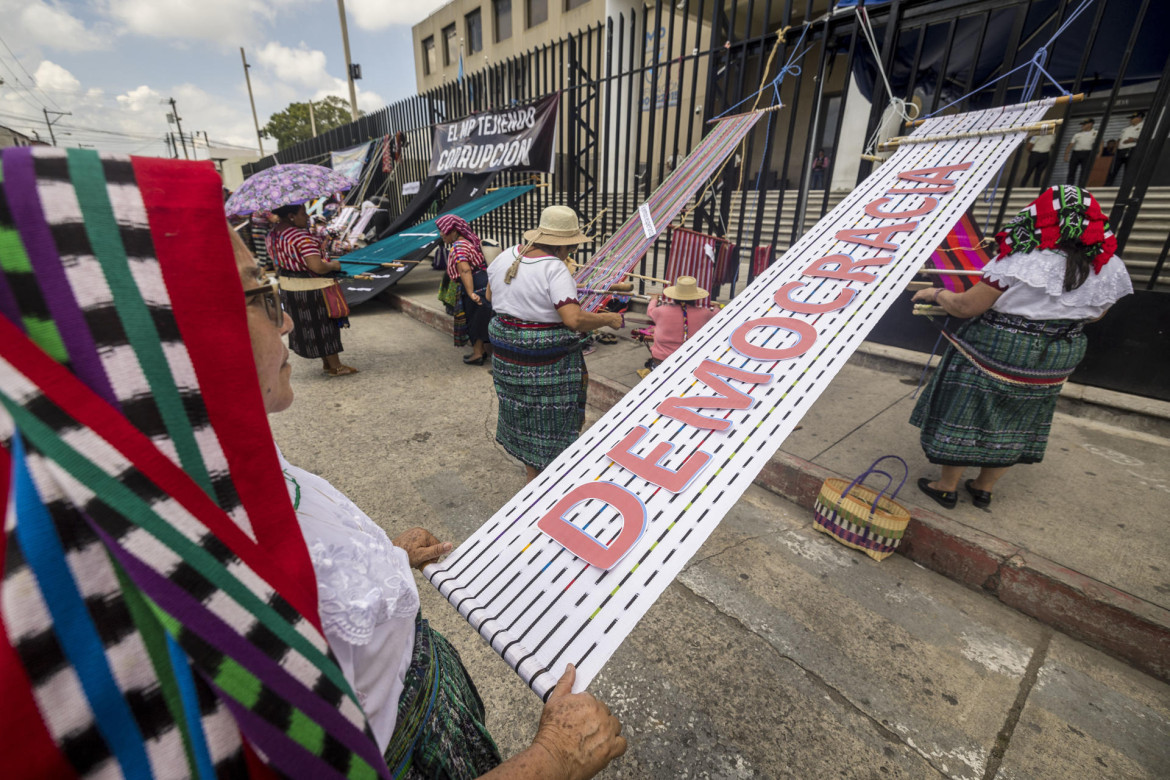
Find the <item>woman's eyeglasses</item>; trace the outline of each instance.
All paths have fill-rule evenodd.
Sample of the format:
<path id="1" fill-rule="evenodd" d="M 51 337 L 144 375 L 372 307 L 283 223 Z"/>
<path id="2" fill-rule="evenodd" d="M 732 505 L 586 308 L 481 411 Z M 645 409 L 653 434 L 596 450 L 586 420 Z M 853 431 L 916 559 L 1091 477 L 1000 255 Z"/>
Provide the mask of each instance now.
<path id="1" fill-rule="evenodd" d="M 244 291 L 247 305 L 262 305 L 266 314 L 271 322 L 278 328 L 283 327 L 284 321 L 284 313 L 281 305 L 279 291 L 279 283 L 277 277 L 269 277 L 262 280 L 261 285 Z"/>

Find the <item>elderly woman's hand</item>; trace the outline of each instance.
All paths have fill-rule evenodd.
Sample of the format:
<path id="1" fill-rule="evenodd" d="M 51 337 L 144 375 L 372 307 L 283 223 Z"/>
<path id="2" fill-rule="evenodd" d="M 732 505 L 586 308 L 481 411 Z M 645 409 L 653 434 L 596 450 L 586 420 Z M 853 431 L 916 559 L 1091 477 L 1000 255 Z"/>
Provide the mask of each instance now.
<path id="1" fill-rule="evenodd" d="M 912 298 L 912 302 L 919 303 L 926 303 L 933 304 L 937 303 L 937 299 L 942 289 L 937 287 L 928 287 L 915 292 Z"/>
<path id="2" fill-rule="evenodd" d="M 606 706 L 588 693 L 571 693 L 576 671 L 574 666 L 570 665 L 555 687 L 544 708 L 533 744 L 548 752 L 559 771 L 555 776 L 576 780 L 592 777 L 627 749 L 626 739 L 621 736 L 622 724 L 611 714 Z"/>
<path id="3" fill-rule="evenodd" d="M 447 554 L 454 548 L 450 542 L 441 542 L 428 531 L 419 527 L 414 527 L 404 532 L 392 540 L 394 545 L 401 548 L 407 552 L 409 559 L 410 566 L 422 570 L 424 566 L 435 562 L 443 555 Z"/>

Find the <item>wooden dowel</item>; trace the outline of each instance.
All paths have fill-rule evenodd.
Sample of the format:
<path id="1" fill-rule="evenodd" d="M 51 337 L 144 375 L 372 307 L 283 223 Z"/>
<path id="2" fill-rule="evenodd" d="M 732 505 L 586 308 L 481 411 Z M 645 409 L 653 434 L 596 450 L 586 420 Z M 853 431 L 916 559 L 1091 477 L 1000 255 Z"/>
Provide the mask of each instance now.
<path id="1" fill-rule="evenodd" d="M 1064 120 L 1056 119 L 1027 125 L 998 127 L 985 130 L 973 131 L 948 134 L 936 134 L 921 136 L 901 136 L 892 138 L 878 145 L 879 151 L 891 151 L 903 144 L 909 145 L 1001 135 L 1019 132 L 1033 132 L 1038 131 L 1045 135 L 1054 133 L 1056 127 Z"/>
<path id="2" fill-rule="evenodd" d="M 748 115 L 752 113 L 765 113 L 779 110 L 785 107 L 783 104 L 778 104 L 762 109 L 756 109 L 752 111 L 718 117 L 708 120 L 706 124 L 712 124 L 726 119 L 730 119 Z"/>
<path id="3" fill-rule="evenodd" d="M 670 286 L 672 283 L 667 280 L 654 277 L 628 272 L 621 275 L 624 277 L 631 277 L 657 283 L 666 286 Z M 573 262 L 572 265 L 575 270 L 586 267 L 584 265 Z"/>
<path id="4" fill-rule="evenodd" d="M 1084 93 L 1079 93 L 1072 95 L 1059 97 L 1052 101 L 1051 105 L 1053 106 L 1062 105 L 1071 102 L 1082 102 L 1085 98 Z M 927 118 L 912 120 L 909 124 L 911 126 L 919 126 L 925 122 Z"/>
<path id="5" fill-rule="evenodd" d="M 861 154 L 863 155 L 859 155 L 860 159 L 869 161 L 874 162 L 883 162 L 888 158 L 875 155 Z"/>
<path id="6" fill-rule="evenodd" d="M 923 268 L 918 271 L 917 274 L 948 276 L 977 276 L 982 277 L 985 273 L 981 270 L 957 270 L 943 269 Z"/>
<path id="7" fill-rule="evenodd" d="M 635 293 L 623 293 L 584 287 L 578 287 L 578 292 L 584 292 L 603 295 L 617 295 L 643 301 L 649 301 L 651 297 Z"/>
<path id="8" fill-rule="evenodd" d="M 546 187 L 550 186 L 549 183 L 545 183 L 541 183 L 533 184 L 529 184 L 507 185 L 510 186 L 531 186 L 535 188 L 539 188 Z M 505 187 L 492 187 L 484 190 L 485 193 L 489 193 L 497 191 Z"/>
<path id="9" fill-rule="evenodd" d="M 930 305 L 915 305 L 912 314 L 920 316 L 948 316 L 948 313 L 942 307 Z"/>
<path id="10" fill-rule="evenodd" d="M 934 286 L 931 282 L 923 281 L 913 281 L 908 284 L 906 290 L 915 291 L 932 288 Z"/>

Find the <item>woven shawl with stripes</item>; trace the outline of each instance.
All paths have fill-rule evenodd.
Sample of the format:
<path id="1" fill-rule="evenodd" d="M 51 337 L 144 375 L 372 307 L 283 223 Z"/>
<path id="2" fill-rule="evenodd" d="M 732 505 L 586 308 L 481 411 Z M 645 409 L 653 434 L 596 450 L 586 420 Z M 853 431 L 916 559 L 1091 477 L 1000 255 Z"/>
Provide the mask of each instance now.
<path id="1" fill-rule="evenodd" d="M 720 165 L 735 149 L 761 116 L 757 111 L 721 119 L 697 146 L 645 201 L 655 228 L 653 234 L 649 236 L 637 211 L 596 251 L 585 267 L 574 274 L 580 293 L 581 308 L 587 311 L 597 311 L 608 298 L 607 294 L 587 290 L 604 291 L 633 269 L 661 232 L 665 230 L 695 194 L 717 171 Z"/>
<path id="2" fill-rule="evenodd" d="M 314 574 L 283 482 L 256 378 L 241 287 L 222 211 L 220 180 L 210 165 L 101 155 L 87 150 L 6 148 L 0 159 L 0 416 L 0 493 L 6 504 L 0 588 L 0 731 L 6 776 L 196 777 L 261 775 L 376 777 L 388 774 L 356 700 L 320 632 Z"/>

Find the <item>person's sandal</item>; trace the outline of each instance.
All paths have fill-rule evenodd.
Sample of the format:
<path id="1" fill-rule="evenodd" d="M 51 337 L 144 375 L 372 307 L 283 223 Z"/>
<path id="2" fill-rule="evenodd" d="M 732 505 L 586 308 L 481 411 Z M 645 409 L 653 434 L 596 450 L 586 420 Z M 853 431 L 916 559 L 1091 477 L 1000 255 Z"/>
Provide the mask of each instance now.
<path id="1" fill-rule="evenodd" d="M 965 482 L 965 488 L 972 498 L 973 505 L 979 508 L 987 508 L 991 505 L 992 496 L 991 492 L 978 489 L 973 486 L 974 480 L 970 479 Z"/>
<path id="2" fill-rule="evenodd" d="M 603 344 L 610 345 L 618 343 L 618 338 L 615 334 L 609 333 L 598 333 L 595 337 L 598 343 Z"/>
<path id="3" fill-rule="evenodd" d="M 957 505 L 958 499 L 957 491 L 944 491 L 932 488 L 929 485 L 931 479 L 924 477 L 918 480 L 917 485 L 921 491 L 945 508 L 952 509 Z"/>
<path id="4" fill-rule="evenodd" d="M 345 365 L 341 365 L 335 369 L 330 369 L 325 372 L 331 377 L 344 376 L 359 373 L 359 369 Z"/>

